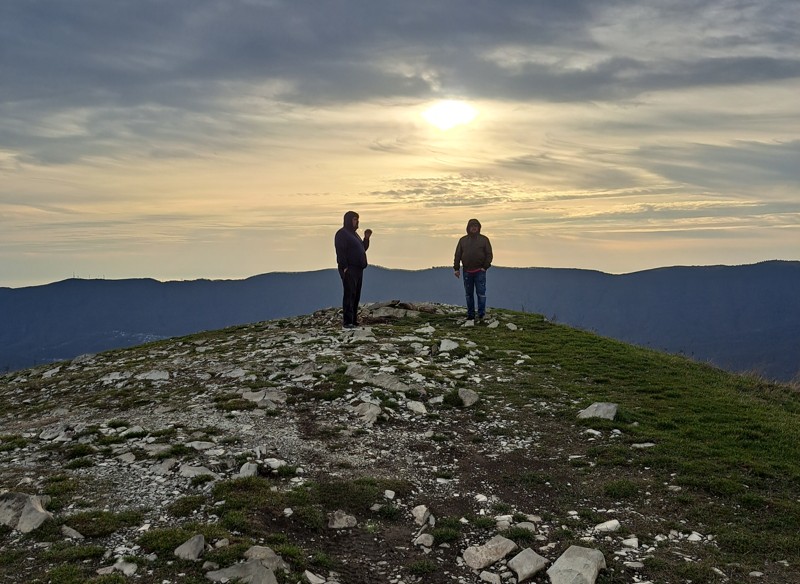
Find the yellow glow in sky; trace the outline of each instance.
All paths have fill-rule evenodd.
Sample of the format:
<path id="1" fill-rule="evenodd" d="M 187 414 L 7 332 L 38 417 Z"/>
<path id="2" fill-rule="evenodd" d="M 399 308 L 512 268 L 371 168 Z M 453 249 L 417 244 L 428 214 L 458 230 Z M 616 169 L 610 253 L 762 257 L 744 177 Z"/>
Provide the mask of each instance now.
<path id="1" fill-rule="evenodd" d="M 466 102 L 454 100 L 444 100 L 436 103 L 423 112 L 423 117 L 431 124 L 444 131 L 448 130 L 460 125 L 464 125 L 468 124 L 474 120 L 477 114 L 476 110 Z"/>

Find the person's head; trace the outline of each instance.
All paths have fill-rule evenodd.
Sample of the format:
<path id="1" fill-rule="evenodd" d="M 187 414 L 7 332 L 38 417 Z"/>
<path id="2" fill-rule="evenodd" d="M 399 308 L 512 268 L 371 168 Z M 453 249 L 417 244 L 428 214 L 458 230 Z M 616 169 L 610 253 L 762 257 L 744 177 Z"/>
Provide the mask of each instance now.
<path id="1" fill-rule="evenodd" d="M 348 230 L 357 231 L 359 224 L 359 215 L 354 211 L 349 211 L 345 213 L 343 220 L 343 227 Z"/>
<path id="2" fill-rule="evenodd" d="M 473 218 L 468 221 L 466 229 L 467 234 L 472 235 L 476 235 L 480 233 L 481 227 L 481 223 L 477 219 Z"/>

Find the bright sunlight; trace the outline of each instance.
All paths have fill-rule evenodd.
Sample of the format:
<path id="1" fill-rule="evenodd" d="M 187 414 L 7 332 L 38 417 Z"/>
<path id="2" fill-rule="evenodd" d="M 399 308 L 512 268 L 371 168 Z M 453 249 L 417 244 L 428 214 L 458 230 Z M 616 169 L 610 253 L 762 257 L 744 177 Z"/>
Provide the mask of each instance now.
<path id="1" fill-rule="evenodd" d="M 457 126 L 470 123 L 477 116 L 477 111 L 466 102 L 453 100 L 446 100 L 438 102 L 423 112 L 423 116 L 427 121 L 441 130 L 445 131 Z"/>

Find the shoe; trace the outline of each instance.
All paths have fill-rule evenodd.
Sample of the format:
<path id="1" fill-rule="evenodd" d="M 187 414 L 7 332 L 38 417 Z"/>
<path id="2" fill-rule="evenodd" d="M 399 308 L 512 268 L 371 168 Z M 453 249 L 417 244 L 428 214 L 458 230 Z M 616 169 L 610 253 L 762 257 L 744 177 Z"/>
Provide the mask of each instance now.
<path id="1" fill-rule="evenodd" d="M 355 329 L 357 328 L 356 325 L 350 324 L 344 324 L 342 328 L 345 329 L 352 330 L 350 329 Z"/>

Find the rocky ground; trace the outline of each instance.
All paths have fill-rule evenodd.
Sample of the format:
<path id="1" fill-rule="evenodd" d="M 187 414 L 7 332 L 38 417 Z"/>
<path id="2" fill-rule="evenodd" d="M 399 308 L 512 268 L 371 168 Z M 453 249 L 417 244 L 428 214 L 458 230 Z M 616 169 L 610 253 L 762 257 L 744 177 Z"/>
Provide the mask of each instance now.
<path id="1" fill-rule="evenodd" d="M 599 487 L 617 478 L 592 463 L 587 453 L 595 444 L 624 440 L 625 424 L 589 427 L 577 417 L 586 406 L 563 391 L 513 341 L 524 333 L 528 316 L 500 312 L 476 326 L 465 326 L 460 309 L 448 306 L 391 304 L 366 307 L 361 328 L 343 332 L 336 310 L 161 342 L 132 349 L 80 357 L 71 362 L 9 374 L 0 379 L 0 493 L 39 496 L 52 520 L 28 533 L 0 527 L 0 582 L 48 581 L 45 574 L 60 565 L 47 550 L 91 545 L 103 550 L 79 564 L 84 572 L 136 582 L 192 582 L 213 577 L 231 566 L 210 553 L 238 543 L 249 549 L 301 549 L 307 557 L 303 562 L 280 553 L 290 573 L 274 568 L 280 582 L 404 583 L 551 582 L 545 571 L 573 545 L 600 552 L 598 582 L 648 583 L 648 562 L 694 561 L 714 552 L 714 536 L 675 515 L 673 499 L 681 489 L 649 467 L 637 469 L 637 480 L 653 486 L 643 506 L 620 502 Z M 187 526 L 217 526 L 185 560 L 154 550 L 145 536 Z M 86 537 L 86 513 L 136 511 L 135 520 L 108 533 Z M 254 497 L 241 509 L 230 508 L 235 490 L 255 489 L 253 481 L 266 483 L 272 493 L 295 493 L 266 503 Z M 790 582 L 732 566 L 717 566 L 714 581 Z M 540 398 L 513 400 L 508 391 L 526 381 L 535 366 Z M 524 573 L 513 559 L 525 549 L 547 562 L 534 574 Z M 514 547 L 492 556 L 497 535 Z M 313 487 L 316 499 L 295 495 Z M 649 444 L 625 444 L 633 453 Z M 184 502 L 189 511 L 175 511 Z"/>

